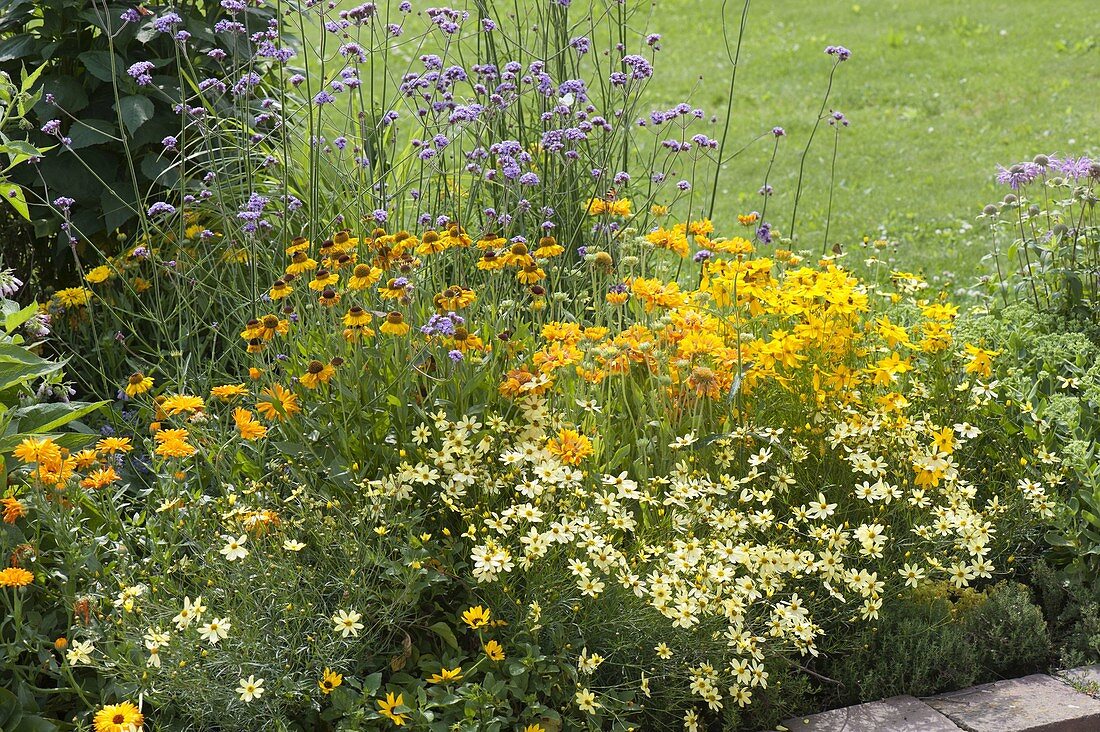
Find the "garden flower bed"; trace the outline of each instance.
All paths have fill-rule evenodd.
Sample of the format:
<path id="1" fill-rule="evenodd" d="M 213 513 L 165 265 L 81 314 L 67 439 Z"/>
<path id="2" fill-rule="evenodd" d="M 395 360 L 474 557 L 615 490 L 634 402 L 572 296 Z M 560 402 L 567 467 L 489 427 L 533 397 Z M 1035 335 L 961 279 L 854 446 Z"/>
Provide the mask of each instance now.
<path id="1" fill-rule="evenodd" d="M 175 9 L 119 8 L 93 18 L 117 115 L 133 190 L 90 199 L 51 188 L 47 199 L 82 278 L 25 307 L 5 298 L 0 363 L 6 463 L 0 585 L 9 687 L 0 694 L 0 723 L 18 729 L 363 730 L 760 729 L 821 708 L 901 693 L 926 695 L 1094 657 L 1097 599 L 1086 579 L 1097 547 L 1091 352 L 1095 349 L 1096 163 L 1045 155 L 1001 173 L 1013 193 L 981 214 L 1000 237 L 987 299 L 963 305 L 919 275 L 872 260 L 853 267 L 841 246 L 798 238 L 798 195 L 781 229 L 765 173 L 760 205 L 725 221 L 712 218 L 730 133 L 689 103 L 649 111 L 642 102 L 662 40 L 619 2 L 579 18 L 567 2 L 540 4 L 523 20 L 491 2 L 415 11 L 408 3 L 281 6 L 225 0 Z M 15 165 L 53 154 L 80 160 L 87 130 L 60 92 L 28 75 L 8 90 L 24 117 L 41 102 L 54 114 Z M 836 149 L 848 118 L 827 106 L 834 77 L 853 52 L 828 45 L 828 85 L 801 160 L 820 133 Z M 110 236 L 93 234 L 111 200 L 123 208 Z M 758 138 L 777 149 L 787 133 L 778 126 Z M 23 285 L 8 271 L 3 295 L 14 298 Z"/>

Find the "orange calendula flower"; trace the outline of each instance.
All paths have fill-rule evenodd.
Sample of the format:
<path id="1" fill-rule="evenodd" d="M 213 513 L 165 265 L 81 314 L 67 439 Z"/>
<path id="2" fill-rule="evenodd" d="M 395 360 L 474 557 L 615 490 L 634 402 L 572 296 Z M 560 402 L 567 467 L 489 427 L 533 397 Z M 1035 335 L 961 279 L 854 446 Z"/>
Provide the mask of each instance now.
<path id="1" fill-rule="evenodd" d="M 136 372 L 129 377 L 126 387 L 125 392 L 128 396 L 133 397 L 148 392 L 152 387 L 154 383 L 153 378 L 146 376 L 141 372 Z"/>
<path id="2" fill-rule="evenodd" d="M 211 388 L 211 396 L 225 402 L 235 398 L 244 396 L 249 393 L 248 389 L 242 384 L 237 384 L 233 385 L 224 385 Z"/>
<path id="3" fill-rule="evenodd" d="M 197 396 L 180 394 L 166 397 L 159 407 L 167 414 L 171 416 L 200 411 L 204 408 L 204 402 L 202 398 Z"/>
<path id="4" fill-rule="evenodd" d="M 10 496 L 0 499 L 0 505 L 3 509 L 2 516 L 4 523 L 12 524 L 19 519 L 27 515 L 27 510 L 25 505 L 18 499 L 13 496 Z"/>
<path id="5" fill-rule="evenodd" d="M 26 586 L 33 582 L 35 576 L 30 571 L 17 567 L 10 567 L 0 571 L 0 587 L 4 587 L 17 588 Z"/>
<path id="6" fill-rule="evenodd" d="M 120 704 L 106 705 L 97 712 L 94 718 L 95 732 L 140 732 L 144 723 L 143 715 L 136 706 L 129 702 L 124 702 Z"/>
<path id="7" fill-rule="evenodd" d="M 154 439 L 158 444 L 154 454 L 164 457 L 182 458 L 192 456 L 197 450 L 187 442 L 189 434 L 187 429 L 163 429 L 155 432 Z"/>
<path id="8" fill-rule="evenodd" d="M 261 393 L 261 400 L 257 402 L 256 409 L 261 415 L 270 421 L 284 421 L 302 410 L 298 403 L 298 397 L 280 384 L 273 384 L 270 388 L 264 389 Z"/>
<path id="9" fill-rule="evenodd" d="M 547 445 L 547 450 L 569 465 L 577 465 L 584 459 L 593 453 L 593 448 L 590 439 L 576 431 L 564 429 L 558 432 L 557 437 L 550 440 Z"/>
<path id="10" fill-rule="evenodd" d="M 95 449 L 90 449 L 81 450 L 71 455 L 72 460 L 78 470 L 86 470 L 95 464 L 99 458 L 99 452 Z"/>
<path id="11" fill-rule="evenodd" d="M 80 481 L 82 487 L 94 489 L 101 489 L 117 481 L 121 478 L 112 466 L 93 471 Z"/>
<path id="12" fill-rule="evenodd" d="M 267 428 L 255 420 L 253 413 L 249 410 L 239 407 L 234 410 L 233 417 L 237 428 L 243 439 L 251 441 L 260 439 L 267 435 Z"/>
<path id="13" fill-rule="evenodd" d="M 27 463 L 46 464 L 59 462 L 62 458 L 61 448 L 50 438 L 25 438 L 13 451 L 13 455 L 20 460 Z"/>
<path id="14" fill-rule="evenodd" d="M 125 437 L 104 437 L 96 443 L 96 449 L 104 454 L 127 453 L 133 449 L 131 442 L 131 438 Z"/>

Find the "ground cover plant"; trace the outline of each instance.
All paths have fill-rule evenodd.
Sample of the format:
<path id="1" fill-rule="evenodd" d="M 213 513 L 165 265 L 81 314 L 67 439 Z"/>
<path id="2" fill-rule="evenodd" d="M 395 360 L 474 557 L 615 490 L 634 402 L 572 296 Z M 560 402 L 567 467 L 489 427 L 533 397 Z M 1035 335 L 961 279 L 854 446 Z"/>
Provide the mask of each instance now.
<path id="1" fill-rule="evenodd" d="M 1091 659 L 1096 614 L 1081 578 L 1092 560 L 1091 423 L 1054 395 L 1036 409 L 1035 373 L 1050 366 L 1052 322 L 1069 312 L 1089 321 L 1095 290 L 1095 166 L 1088 158 L 1048 155 L 1000 171 L 1008 197 L 981 213 L 992 247 L 987 295 L 971 310 L 920 274 L 890 266 L 890 241 L 867 241 L 868 257 L 854 269 L 835 239 L 836 167 L 822 186 L 812 160 L 839 156 L 853 130 L 832 96 L 860 54 L 825 42 L 805 52 L 820 67 L 821 93 L 798 139 L 774 123 L 743 134 L 734 104 L 752 8 L 724 8 L 731 60 L 726 108 L 708 111 L 686 96 L 651 106 L 665 41 L 644 9 L 617 2 L 423 7 L 402 3 L 272 5 L 225 0 L 193 7 L 96 7 L 100 44 L 147 36 L 171 51 L 167 60 L 134 60 L 106 83 L 171 111 L 154 156 L 167 175 L 121 199 L 135 223 L 107 240 L 86 229 L 78 200 L 51 186 L 44 200 L 61 220 L 61 243 L 84 278 L 27 309 L 5 304 L 13 357 L 55 373 L 61 366 L 24 349 L 67 360 L 67 378 L 89 401 L 75 405 L 59 377 L 7 384 L 27 405 L 5 415 L 49 414 L 48 424 L 12 421 L 0 578 L 9 687 L 0 710 L 7 726 L 108 730 L 259 729 L 762 729 L 791 714 L 887 693 L 922 693 L 1044 667 L 1056 656 Z M 55 96 L 35 139 L 95 171 L 73 142 L 86 123 Z M 747 141 L 766 153 L 751 185 L 729 176 Z M 1035 340 L 1005 342 L 1024 307 Z M 730 186 L 748 192 L 753 205 L 731 205 Z M 781 166 L 793 192 L 772 197 Z M 23 284 L 6 271 L 4 295 L 16 296 Z"/>

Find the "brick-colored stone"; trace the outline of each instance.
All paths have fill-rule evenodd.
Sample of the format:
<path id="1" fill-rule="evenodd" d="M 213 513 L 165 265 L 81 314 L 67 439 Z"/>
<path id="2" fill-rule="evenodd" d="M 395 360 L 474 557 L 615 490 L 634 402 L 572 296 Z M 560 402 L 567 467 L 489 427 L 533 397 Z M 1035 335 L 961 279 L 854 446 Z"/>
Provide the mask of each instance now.
<path id="1" fill-rule="evenodd" d="M 929 698 L 924 700 L 964 729 L 973 732 L 1095 732 L 1100 729 L 1100 701 L 1077 691 L 1049 676 L 1037 674 L 1023 678 L 994 682 Z"/>
<path id="2" fill-rule="evenodd" d="M 793 718 L 783 722 L 783 726 L 793 732 L 959 732 L 958 727 L 934 709 L 911 696 L 897 696 L 878 702 L 873 702 L 825 712 L 806 717 Z"/>

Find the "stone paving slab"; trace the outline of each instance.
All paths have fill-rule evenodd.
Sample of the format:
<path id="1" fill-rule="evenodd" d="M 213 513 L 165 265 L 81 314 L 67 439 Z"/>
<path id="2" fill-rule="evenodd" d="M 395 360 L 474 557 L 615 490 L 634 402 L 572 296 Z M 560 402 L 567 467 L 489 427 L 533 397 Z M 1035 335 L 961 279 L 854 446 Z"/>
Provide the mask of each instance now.
<path id="1" fill-rule="evenodd" d="M 925 702 L 945 715 L 962 728 L 971 732 L 1095 732 L 1100 729 L 1100 701 L 1077 691 L 1047 675 L 1036 674 L 1022 678 L 995 682 L 927 698 Z"/>
<path id="2" fill-rule="evenodd" d="M 1067 670 L 1059 672 L 1058 677 L 1065 682 L 1079 686 L 1078 690 L 1093 696 L 1100 696 L 1100 665 L 1090 665 Z"/>
<path id="3" fill-rule="evenodd" d="M 945 716 L 926 704 L 911 696 L 897 696 L 878 702 L 873 702 L 825 712 L 806 717 L 793 718 L 782 722 L 783 726 L 793 732 L 959 732 L 959 728 Z"/>

